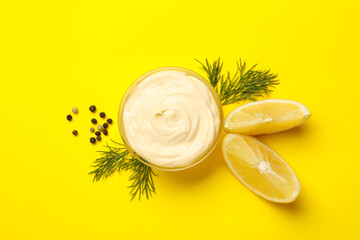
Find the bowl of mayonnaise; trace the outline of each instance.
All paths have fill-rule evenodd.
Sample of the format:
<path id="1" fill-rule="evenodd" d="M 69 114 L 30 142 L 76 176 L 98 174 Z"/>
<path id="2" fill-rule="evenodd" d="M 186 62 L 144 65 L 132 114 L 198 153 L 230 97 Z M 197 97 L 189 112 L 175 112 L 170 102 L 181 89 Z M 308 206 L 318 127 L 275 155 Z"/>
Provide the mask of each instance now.
<path id="1" fill-rule="evenodd" d="M 176 67 L 166 67 L 153 70 L 141 76 L 129 87 L 122 100 L 120 107 L 118 120 L 120 133 L 124 143 L 132 154 L 140 161 L 149 166 L 162 170 L 174 171 L 189 168 L 203 161 L 213 150 L 219 141 L 223 126 L 223 109 L 218 95 L 208 81 L 194 72 L 187 69 Z"/>

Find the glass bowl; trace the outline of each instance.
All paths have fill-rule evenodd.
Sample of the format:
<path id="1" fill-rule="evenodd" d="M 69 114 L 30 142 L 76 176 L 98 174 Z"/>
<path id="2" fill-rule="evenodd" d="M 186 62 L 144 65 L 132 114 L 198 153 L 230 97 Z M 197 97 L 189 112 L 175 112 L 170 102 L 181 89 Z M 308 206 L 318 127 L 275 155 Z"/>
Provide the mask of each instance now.
<path id="1" fill-rule="evenodd" d="M 192 167 L 201 162 L 212 152 L 218 143 L 221 136 L 222 131 L 223 127 L 223 111 L 222 107 L 221 102 L 218 95 L 214 89 L 208 81 L 198 74 L 190 70 L 184 68 L 176 67 L 166 67 L 162 68 L 159 68 L 146 73 L 137 79 L 128 89 L 124 95 L 120 105 L 118 117 L 118 121 L 120 134 L 123 141 L 128 150 L 140 161 L 145 164 L 149 166 L 160 170 L 171 171 L 176 171 L 186 169 Z M 220 125 L 213 142 L 210 147 L 196 158 L 191 164 L 181 167 L 168 167 L 160 166 L 156 165 L 145 159 L 133 150 L 127 138 L 124 126 L 123 119 L 123 113 L 127 100 L 137 85 L 149 76 L 155 73 L 162 71 L 169 71 L 169 70 L 182 72 L 195 78 L 204 83 L 211 93 L 216 103 L 218 110 L 219 115 Z"/>

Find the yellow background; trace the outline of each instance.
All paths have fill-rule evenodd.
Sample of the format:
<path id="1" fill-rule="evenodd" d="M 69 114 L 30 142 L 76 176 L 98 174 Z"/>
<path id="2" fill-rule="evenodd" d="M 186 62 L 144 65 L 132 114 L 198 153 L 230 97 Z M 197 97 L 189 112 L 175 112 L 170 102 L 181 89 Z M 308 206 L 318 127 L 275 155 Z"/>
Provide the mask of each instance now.
<path id="1" fill-rule="evenodd" d="M 178 0 L 166 1 L 39 1 L 0 1 L 0 90 L 1 113 L 0 200 L 0 239 L 244 239 L 255 238 L 278 239 L 351 239 L 360 238 L 358 226 L 360 197 L 359 188 L 359 77 L 360 33 L 359 2 L 354 0 L 334 1 L 234 1 L 182 1 Z M 104 182 L 92 183 L 92 177 L 88 174 L 102 144 L 94 146 L 89 143 L 90 113 L 87 108 L 93 103 L 116 121 L 120 101 L 128 86 L 143 73 L 158 67 L 177 66 L 188 68 L 204 75 L 194 59 L 215 59 L 220 56 L 225 60 L 225 70 L 233 70 L 237 59 L 241 57 L 250 63 L 279 74 L 280 83 L 271 97 L 299 100 L 310 108 L 312 116 L 304 126 L 287 132 L 259 138 L 279 153 L 291 166 L 300 180 L 302 191 L 297 201 L 287 205 L 275 204 L 259 198 L 244 187 L 230 171 L 223 160 L 219 149 L 206 161 L 191 169 L 179 172 L 159 172 L 155 180 L 157 194 L 149 200 L 129 201 L 128 174 L 114 176 Z M 66 116 L 74 105 L 81 110 L 71 123 L 66 120 Z M 110 137 L 120 141 L 117 124 L 110 126 Z M 79 131 L 78 138 L 71 135 L 73 128 Z M 236 106 L 227 106 L 226 114 Z"/>

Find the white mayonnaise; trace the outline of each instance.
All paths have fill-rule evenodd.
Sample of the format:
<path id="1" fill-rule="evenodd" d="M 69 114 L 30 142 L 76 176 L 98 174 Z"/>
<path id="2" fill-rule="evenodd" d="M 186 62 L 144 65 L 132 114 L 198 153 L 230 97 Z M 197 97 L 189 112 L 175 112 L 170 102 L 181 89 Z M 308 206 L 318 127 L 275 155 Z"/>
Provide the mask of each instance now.
<path id="1" fill-rule="evenodd" d="M 156 72 L 147 77 L 136 86 L 126 101 L 123 112 L 123 124 L 127 139 L 132 149 L 139 155 L 154 165 L 167 168 L 178 168 L 185 167 L 193 163 L 213 146 L 219 133 L 219 129 L 221 124 L 220 115 L 216 100 L 205 83 L 195 77 L 185 73 L 180 70 L 165 70 Z"/>

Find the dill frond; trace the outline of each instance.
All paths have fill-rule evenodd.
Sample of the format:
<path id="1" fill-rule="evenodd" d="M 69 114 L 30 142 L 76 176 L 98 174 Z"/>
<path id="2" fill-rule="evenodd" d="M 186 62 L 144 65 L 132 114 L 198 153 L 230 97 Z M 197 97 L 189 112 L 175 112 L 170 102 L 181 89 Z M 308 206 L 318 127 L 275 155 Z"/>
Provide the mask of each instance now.
<path id="1" fill-rule="evenodd" d="M 155 188 L 152 176 L 155 174 L 152 169 L 148 166 L 137 160 L 129 151 L 124 144 L 113 141 L 116 144 L 120 146 L 118 147 L 111 146 L 108 144 L 106 144 L 107 150 L 103 151 L 99 151 L 101 155 L 101 158 L 96 159 L 93 166 L 95 169 L 88 174 L 94 175 L 93 182 L 98 181 L 106 179 L 116 172 L 119 173 L 122 171 L 130 171 L 132 172 L 129 178 L 132 182 L 129 188 L 130 188 L 131 200 L 135 198 L 138 194 L 140 200 L 142 195 L 145 195 L 147 199 L 155 192 Z"/>
<path id="2" fill-rule="evenodd" d="M 220 58 L 217 59 L 219 60 L 214 61 L 213 64 L 210 64 L 207 58 L 206 60 L 206 64 L 201 63 L 199 60 L 195 59 L 196 61 L 200 63 L 207 74 L 209 80 L 212 86 L 217 90 L 218 82 L 223 79 L 223 75 L 221 75 L 223 64 L 220 60 Z"/>
<path id="3" fill-rule="evenodd" d="M 270 94 L 273 90 L 274 86 L 279 84 L 277 78 L 277 74 L 270 73 L 270 70 L 254 70 L 257 65 L 253 65 L 250 69 L 246 70 L 246 62 L 244 62 L 240 59 L 237 65 L 237 69 L 234 75 L 229 72 L 222 74 L 223 61 L 221 63 L 220 58 L 211 64 L 209 62 L 206 58 L 206 65 L 197 60 L 201 65 L 202 69 L 206 72 L 210 82 L 215 89 L 219 96 L 223 105 L 229 104 L 246 100 L 250 100 L 254 101 L 258 98 Z"/>

